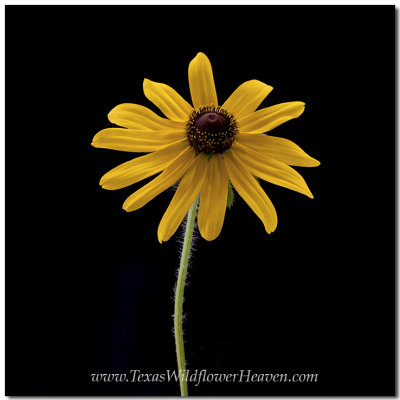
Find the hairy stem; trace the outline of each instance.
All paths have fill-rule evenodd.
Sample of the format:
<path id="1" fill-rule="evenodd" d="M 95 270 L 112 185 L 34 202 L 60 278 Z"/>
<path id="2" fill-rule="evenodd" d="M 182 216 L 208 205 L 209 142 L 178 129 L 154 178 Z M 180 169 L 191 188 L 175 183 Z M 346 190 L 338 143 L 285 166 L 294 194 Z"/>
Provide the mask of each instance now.
<path id="1" fill-rule="evenodd" d="M 179 271 L 175 294 L 174 325 L 175 341 L 177 357 L 178 371 L 180 378 L 180 386 L 181 396 L 188 396 L 186 372 L 185 352 L 184 347 L 182 322 L 184 294 L 184 290 L 191 248 L 196 216 L 199 197 L 197 197 L 190 209 L 187 216 L 183 247 L 181 254 Z"/>

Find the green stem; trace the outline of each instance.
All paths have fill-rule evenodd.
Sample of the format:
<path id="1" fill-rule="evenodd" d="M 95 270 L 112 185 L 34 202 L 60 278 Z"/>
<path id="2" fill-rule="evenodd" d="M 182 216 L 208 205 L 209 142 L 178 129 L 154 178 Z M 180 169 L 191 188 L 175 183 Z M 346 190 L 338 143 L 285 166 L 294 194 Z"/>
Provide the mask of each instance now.
<path id="1" fill-rule="evenodd" d="M 186 367 L 182 323 L 183 305 L 184 297 L 183 297 L 186 278 L 191 247 L 199 197 L 197 197 L 190 209 L 187 216 L 183 247 L 182 249 L 178 277 L 175 294 L 174 325 L 175 341 L 177 357 L 178 371 L 180 378 L 180 386 L 181 396 L 188 396 L 187 382 L 186 377 Z"/>

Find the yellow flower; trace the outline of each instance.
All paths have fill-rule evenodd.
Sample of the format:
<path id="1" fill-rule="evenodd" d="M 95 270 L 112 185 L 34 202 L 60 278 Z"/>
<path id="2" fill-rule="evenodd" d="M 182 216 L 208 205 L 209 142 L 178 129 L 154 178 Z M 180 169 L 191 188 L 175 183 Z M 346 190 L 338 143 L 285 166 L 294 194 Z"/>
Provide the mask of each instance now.
<path id="1" fill-rule="evenodd" d="M 271 201 L 259 184 L 255 177 L 313 197 L 303 178 L 289 165 L 307 167 L 318 166 L 320 162 L 308 155 L 294 143 L 289 140 L 263 134 L 285 122 L 302 114 L 306 105 L 302 102 L 288 102 L 257 110 L 257 108 L 273 88 L 257 80 L 251 80 L 241 84 L 223 104 L 219 107 L 211 64 L 205 53 L 199 53 L 189 64 L 188 78 L 193 107 L 170 86 L 144 79 L 143 86 L 145 96 L 158 107 L 167 118 L 160 117 L 148 108 L 135 104 L 122 104 L 115 107 L 108 115 L 110 122 L 120 126 L 102 130 L 94 136 L 92 146 L 130 152 L 150 152 L 114 168 L 102 177 L 100 183 L 103 188 L 113 190 L 125 187 L 159 173 L 157 177 L 129 196 L 123 204 L 123 210 L 135 211 L 180 180 L 178 187 L 159 225 L 158 238 L 160 242 L 168 240 L 176 231 L 195 199 L 200 194 L 198 225 L 201 235 L 207 240 L 213 240 L 220 234 L 225 216 L 229 181 L 263 223 L 268 234 L 273 232 L 277 225 L 277 214 Z"/>

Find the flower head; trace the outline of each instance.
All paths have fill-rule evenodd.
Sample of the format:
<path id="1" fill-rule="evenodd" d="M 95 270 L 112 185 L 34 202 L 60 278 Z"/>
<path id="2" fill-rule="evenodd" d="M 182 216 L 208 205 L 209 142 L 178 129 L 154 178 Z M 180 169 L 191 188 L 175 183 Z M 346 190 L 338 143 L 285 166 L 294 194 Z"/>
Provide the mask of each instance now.
<path id="1" fill-rule="evenodd" d="M 122 104 L 115 107 L 108 115 L 109 121 L 121 127 L 107 128 L 96 134 L 91 145 L 96 147 L 131 152 L 149 152 L 111 170 L 102 177 L 100 183 L 103 188 L 113 190 L 125 187 L 159 173 L 159 175 L 127 198 L 122 207 L 128 212 L 139 209 L 155 197 L 179 181 L 179 185 L 159 225 L 158 238 L 160 242 L 168 240 L 176 231 L 195 199 L 200 194 L 198 225 L 200 233 L 206 240 L 213 240 L 221 233 L 227 204 L 228 187 L 230 183 L 262 221 L 268 234 L 273 232 L 277 225 L 277 214 L 271 201 L 259 184 L 255 177 L 313 197 L 303 177 L 288 165 L 307 167 L 318 166 L 320 162 L 309 156 L 294 143 L 288 140 L 264 134 L 281 124 L 302 114 L 305 104 L 298 101 L 279 104 L 255 111 L 273 87 L 257 80 L 250 80 L 239 86 L 223 104 L 219 105 L 210 61 L 205 54 L 199 52 L 189 65 L 189 84 L 193 107 L 170 86 L 144 79 L 143 86 L 145 96 L 160 109 L 166 118 L 161 117 L 146 107 L 135 104 Z"/>

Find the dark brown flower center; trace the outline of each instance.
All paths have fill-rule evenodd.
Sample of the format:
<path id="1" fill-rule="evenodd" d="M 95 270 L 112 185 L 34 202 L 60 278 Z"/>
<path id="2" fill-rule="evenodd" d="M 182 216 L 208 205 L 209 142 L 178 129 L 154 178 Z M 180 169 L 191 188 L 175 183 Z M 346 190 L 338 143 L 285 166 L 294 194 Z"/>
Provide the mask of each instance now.
<path id="1" fill-rule="evenodd" d="M 203 152 L 207 154 L 213 154 L 222 153 L 231 147 L 237 135 L 237 124 L 233 116 L 219 106 L 203 106 L 193 112 L 190 117 L 186 125 L 186 132 L 188 141 L 191 147 L 198 152 Z"/>
<path id="2" fill-rule="evenodd" d="M 226 118 L 220 114 L 213 112 L 207 112 L 196 119 L 194 124 L 197 129 L 202 132 L 219 133 L 224 131 L 227 127 L 228 123 Z"/>

